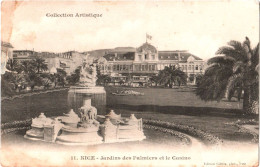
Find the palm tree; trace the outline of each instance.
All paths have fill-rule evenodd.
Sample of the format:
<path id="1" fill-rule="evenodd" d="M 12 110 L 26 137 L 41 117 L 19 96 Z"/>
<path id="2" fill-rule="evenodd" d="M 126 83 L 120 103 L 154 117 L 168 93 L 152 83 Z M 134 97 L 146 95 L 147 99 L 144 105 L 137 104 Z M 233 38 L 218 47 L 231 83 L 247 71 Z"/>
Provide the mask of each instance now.
<path id="1" fill-rule="evenodd" d="M 22 61 L 20 65 L 18 73 L 24 72 L 26 74 L 34 72 L 33 71 L 32 62 L 28 60 L 24 60 L 26 61 Z"/>
<path id="2" fill-rule="evenodd" d="M 246 40 L 242 43 L 237 41 L 230 41 L 227 46 L 222 47 L 215 53 L 218 55 L 225 55 L 212 58 L 208 61 L 208 65 L 210 65 L 206 70 L 205 74 L 202 79 L 200 83 L 196 92 L 197 95 L 204 100 L 221 100 L 225 95 L 230 98 L 232 94 L 237 88 L 239 97 L 243 89 L 244 92 L 243 109 L 246 113 L 258 113 L 258 80 L 259 48 L 259 44 L 253 49 L 251 50 L 250 41 L 246 36 Z"/>
<path id="3" fill-rule="evenodd" d="M 159 80 L 160 79 L 158 75 L 152 75 L 150 79 L 151 84 L 152 83 L 155 83 L 156 88 L 157 87 Z"/>
<path id="4" fill-rule="evenodd" d="M 9 59 L 6 65 L 6 68 L 11 71 L 16 71 L 16 72 L 20 71 L 19 68 L 20 67 L 18 61 L 13 59 Z"/>
<path id="5" fill-rule="evenodd" d="M 233 58 L 220 56 L 218 56 L 208 60 L 208 64 L 209 66 L 206 70 L 200 81 L 197 86 L 196 93 L 201 99 L 207 101 L 211 100 L 215 100 L 220 101 L 225 95 L 226 91 L 226 87 L 228 83 L 228 78 L 231 77 L 232 73 L 232 67 L 234 63 L 234 62 Z"/>
<path id="6" fill-rule="evenodd" d="M 233 67 L 233 73 L 229 80 L 226 91 L 227 91 L 227 96 L 233 90 L 236 85 L 240 85 L 244 91 L 244 95 L 243 108 L 244 109 L 246 113 L 252 113 L 257 114 L 259 109 L 258 103 L 259 96 L 258 91 L 259 93 L 258 80 L 258 76 L 259 54 L 259 43 L 253 50 L 250 45 L 250 41 L 246 36 L 246 39 L 241 46 L 240 44 L 239 46 L 244 49 L 240 51 L 243 53 L 236 60 Z M 224 48 L 220 48 L 219 53 L 226 53 Z M 228 54 L 225 55 L 229 56 Z"/>
<path id="7" fill-rule="evenodd" d="M 40 71 L 44 71 L 48 70 L 48 65 L 46 64 L 44 59 L 39 57 L 37 57 L 32 60 L 32 64 L 33 68 L 35 68 L 36 71 L 39 75 Z"/>
<path id="8" fill-rule="evenodd" d="M 159 71 L 159 76 L 158 74 L 159 79 L 159 83 L 161 84 L 168 85 L 171 89 L 173 84 L 173 83 L 180 86 L 182 84 L 186 84 L 187 80 L 187 75 L 182 71 L 174 66 L 167 67 L 167 65 L 164 70 Z"/>

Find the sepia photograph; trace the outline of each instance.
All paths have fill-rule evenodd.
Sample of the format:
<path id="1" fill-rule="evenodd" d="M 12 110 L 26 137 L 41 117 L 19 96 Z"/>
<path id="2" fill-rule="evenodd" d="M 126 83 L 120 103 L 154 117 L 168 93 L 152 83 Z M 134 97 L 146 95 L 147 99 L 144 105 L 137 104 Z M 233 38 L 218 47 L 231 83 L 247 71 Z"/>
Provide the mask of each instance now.
<path id="1" fill-rule="evenodd" d="M 26 1 L 2 0 L 1 5 L 1 129 L 0 164 L 4 167 L 22 166 L 30 167 L 69 166 L 103 167 L 156 167 L 173 166 L 230 167 L 259 167 L 259 129 L 259 2 L 255 0 L 222 0 L 204 1 L 200 0 L 148 1 L 82 1 L 76 0 Z"/>

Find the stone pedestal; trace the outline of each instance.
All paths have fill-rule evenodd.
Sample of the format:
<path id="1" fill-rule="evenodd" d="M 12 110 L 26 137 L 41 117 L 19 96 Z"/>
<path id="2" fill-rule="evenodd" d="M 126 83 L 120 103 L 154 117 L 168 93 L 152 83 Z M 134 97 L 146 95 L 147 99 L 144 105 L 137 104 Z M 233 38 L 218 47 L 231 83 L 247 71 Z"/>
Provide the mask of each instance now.
<path id="1" fill-rule="evenodd" d="M 83 87 L 77 86 L 79 87 L 74 86 L 76 87 L 71 87 L 68 93 L 68 101 L 69 107 L 73 109 L 76 113 L 79 113 L 78 109 L 83 106 L 85 100 L 87 99 L 91 99 L 91 105 L 95 107 L 100 115 L 105 115 L 106 113 L 106 92 L 104 88 L 105 87 L 100 87 L 96 86 L 92 87 Z"/>

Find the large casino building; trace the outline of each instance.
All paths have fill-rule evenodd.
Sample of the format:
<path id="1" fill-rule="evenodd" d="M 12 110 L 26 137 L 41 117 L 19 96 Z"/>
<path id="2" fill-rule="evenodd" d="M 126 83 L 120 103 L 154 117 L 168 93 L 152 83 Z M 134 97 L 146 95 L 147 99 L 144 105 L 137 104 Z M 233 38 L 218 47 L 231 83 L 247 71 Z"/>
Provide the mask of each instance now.
<path id="1" fill-rule="evenodd" d="M 101 73 L 108 75 L 112 77 L 111 83 L 115 84 L 119 84 L 119 82 L 126 82 L 130 76 L 132 81 L 132 85 L 134 86 L 140 83 L 147 83 L 150 76 L 154 74 L 158 74 L 159 70 L 163 70 L 167 66 L 174 66 L 179 68 L 187 74 L 188 78 L 194 78 L 198 74 L 202 74 L 204 71 L 204 61 L 200 58 L 188 52 L 183 50 L 165 51 L 158 51 L 156 47 L 146 42 L 141 46 L 137 48 L 129 47 L 119 47 L 109 51 L 99 60 L 100 68 Z"/>

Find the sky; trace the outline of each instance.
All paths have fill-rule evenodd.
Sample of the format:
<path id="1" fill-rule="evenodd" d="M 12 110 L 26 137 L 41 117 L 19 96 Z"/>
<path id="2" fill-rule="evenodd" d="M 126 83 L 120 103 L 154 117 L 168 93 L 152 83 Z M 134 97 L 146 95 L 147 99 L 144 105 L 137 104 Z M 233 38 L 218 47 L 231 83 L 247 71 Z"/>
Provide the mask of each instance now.
<path id="1" fill-rule="evenodd" d="M 214 56 L 219 47 L 226 45 L 231 40 L 237 40 L 242 42 L 247 35 L 250 39 L 253 47 L 259 42 L 259 7 L 257 1 L 230 1 L 168 1 L 160 2 L 156 1 L 150 2 L 146 1 L 138 2 L 91 2 L 75 1 L 65 2 L 41 1 L 13 2 L 7 1 L 2 3 L 1 36 L 2 40 L 9 42 L 14 46 L 14 50 L 19 49 L 28 49 L 38 51 L 63 52 L 71 50 L 81 51 L 79 52 L 101 49 L 120 47 L 140 47 L 146 40 L 146 33 L 152 36 L 152 40 L 147 40 L 159 50 L 187 50 L 191 53 L 205 60 Z M 70 14 L 83 13 L 102 14 L 102 17 L 47 17 L 48 12 L 50 14 Z"/>

